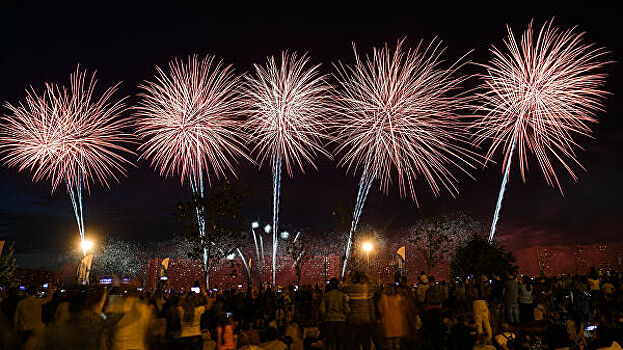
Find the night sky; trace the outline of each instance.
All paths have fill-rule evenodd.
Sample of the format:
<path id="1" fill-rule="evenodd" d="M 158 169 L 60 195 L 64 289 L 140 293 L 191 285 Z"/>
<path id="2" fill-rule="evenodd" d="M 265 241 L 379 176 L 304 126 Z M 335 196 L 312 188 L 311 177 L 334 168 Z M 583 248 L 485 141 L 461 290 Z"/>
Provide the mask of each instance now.
<path id="1" fill-rule="evenodd" d="M 188 6 L 173 2 L 168 6 L 146 4 L 142 7 L 114 6 L 101 8 L 40 6 L 30 3 L 20 7 L 0 6 L 0 100 L 16 103 L 25 98 L 24 90 L 31 85 L 40 92 L 44 82 L 66 83 L 78 63 L 91 71 L 97 69 L 101 87 L 123 81 L 118 97 L 128 95 L 130 105 L 135 101 L 136 86 L 154 75 L 156 65 L 165 66 L 169 60 L 195 53 L 200 55 L 211 54 L 232 63 L 240 73 L 250 70 L 254 62 L 263 63 L 267 57 L 286 49 L 309 53 L 314 62 L 322 62 L 324 72 L 332 73 L 331 62 L 353 60 L 351 41 L 362 51 L 405 37 L 411 47 L 421 39 L 429 41 L 438 35 L 449 47 L 445 58 L 455 60 L 471 49 L 470 61 L 484 61 L 490 57 L 487 50 L 490 44 L 500 45 L 506 34 L 505 23 L 510 24 L 518 33 L 533 17 L 538 26 L 555 15 L 555 25 L 565 28 L 575 25 L 588 32 L 588 38 L 611 51 L 609 58 L 622 63 L 620 12 L 608 7 L 576 7 L 567 2 L 560 6 L 518 2 L 512 7 L 474 7 L 402 8 L 394 7 L 354 13 L 318 5 L 295 12 L 281 12 L 276 9 L 220 8 Z M 547 186 L 535 162 L 525 184 L 521 182 L 517 166 L 513 168 L 499 226 L 498 236 L 511 246 L 558 243 L 575 243 L 622 240 L 623 185 L 620 180 L 623 131 L 620 115 L 621 63 L 609 65 L 609 90 L 614 93 L 606 102 L 606 112 L 599 115 L 600 124 L 595 126 L 595 139 L 576 138 L 585 149 L 579 152 L 579 159 L 589 172 L 577 168 L 580 179 L 576 184 L 567 174 L 560 172 L 565 196 Z M 49 266 L 54 255 L 75 248 L 78 234 L 69 199 L 63 190 L 51 195 L 49 182 L 31 183 L 31 174 L 0 166 L 0 240 L 16 240 L 19 265 L 30 267 Z M 132 240 L 150 241 L 170 238 L 174 229 L 173 213 L 176 199 L 189 199 L 191 190 L 176 179 L 162 179 L 143 161 L 138 161 L 137 167 L 130 169 L 127 178 L 107 189 L 96 186 L 84 201 L 87 236 L 95 237 L 109 235 Z M 365 207 L 362 221 L 391 231 L 412 223 L 419 217 L 452 210 L 461 210 L 485 222 L 490 222 L 502 175 L 499 163 L 472 172 L 476 180 L 460 175 L 459 194 L 455 200 L 447 192 L 434 199 L 425 183 L 419 182 L 420 209 L 411 200 L 400 198 L 395 186 L 386 197 L 374 186 Z M 280 220 L 285 227 L 300 228 L 319 234 L 333 229 L 332 208 L 336 190 L 347 207 L 353 208 L 358 180 L 327 159 L 318 159 L 318 172 L 308 167 L 306 173 L 283 179 Z M 250 197 L 243 210 L 250 220 L 270 221 L 271 216 L 272 184 L 269 169 L 240 164 L 238 171 L 240 185 L 250 188 Z M 465 72 L 477 72 L 475 66 Z"/>

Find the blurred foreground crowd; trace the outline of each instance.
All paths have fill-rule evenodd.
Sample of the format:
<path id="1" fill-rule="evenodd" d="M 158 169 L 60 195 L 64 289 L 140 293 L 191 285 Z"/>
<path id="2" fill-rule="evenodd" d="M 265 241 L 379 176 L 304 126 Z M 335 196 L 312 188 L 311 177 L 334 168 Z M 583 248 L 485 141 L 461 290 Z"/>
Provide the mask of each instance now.
<path id="1" fill-rule="evenodd" d="M 144 291 L 126 287 L 78 287 L 43 291 L 34 287 L 3 290 L 0 295 L 0 349 L 62 349 L 73 350 L 108 349 L 313 350 L 355 350 L 446 349 L 450 350 L 499 349 L 619 349 L 623 341 L 623 274 L 591 270 L 585 275 L 532 278 L 525 276 L 472 276 L 439 282 L 423 273 L 412 286 L 396 284 L 382 285 L 369 281 L 364 273 L 354 272 L 341 284 L 335 277 L 324 286 L 295 286 L 273 289 L 265 285 L 246 290 L 237 289 L 205 292 Z"/>

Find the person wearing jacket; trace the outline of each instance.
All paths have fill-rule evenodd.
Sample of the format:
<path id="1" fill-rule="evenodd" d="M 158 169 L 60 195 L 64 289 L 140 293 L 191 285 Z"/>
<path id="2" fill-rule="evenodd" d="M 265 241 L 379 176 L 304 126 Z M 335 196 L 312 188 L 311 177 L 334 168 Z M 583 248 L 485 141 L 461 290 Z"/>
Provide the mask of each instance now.
<path id="1" fill-rule="evenodd" d="M 337 278 L 331 278 L 328 291 L 323 295 L 320 306 L 320 312 L 324 322 L 327 343 L 326 350 L 343 350 L 344 346 L 345 332 L 345 322 L 350 311 L 348 296 L 338 289 L 338 285 L 339 283 Z"/>
<path id="2" fill-rule="evenodd" d="M 371 325 L 375 318 L 373 294 L 373 290 L 368 281 L 364 273 L 358 271 L 354 273 L 350 286 L 349 284 L 345 290 L 349 299 L 350 313 L 347 320 L 348 328 L 348 339 L 349 349 L 354 349 L 359 350 L 360 346 L 365 350 L 371 350 Z"/>
<path id="3" fill-rule="evenodd" d="M 519 286 L 519 301 L 519 316 L 521 322 L 530 322 L 534 320 L 533 294 L 532 281 L 528 276 L 524 276 Z"/>
<path id="4" fill-rule="evenodd" d="M 408 305 L 407 299 L 401 294 L 396 292 L 396 286 L 390 286 L 384 289 L 378 302 L 379 317 L 383 328 L 383 333 L 386 343 L 387 350 L 396 350 L 400 348 L 405 338 L 409 335 L 410 329 L 409 315 L 407 314 L 411 309 Z"/>

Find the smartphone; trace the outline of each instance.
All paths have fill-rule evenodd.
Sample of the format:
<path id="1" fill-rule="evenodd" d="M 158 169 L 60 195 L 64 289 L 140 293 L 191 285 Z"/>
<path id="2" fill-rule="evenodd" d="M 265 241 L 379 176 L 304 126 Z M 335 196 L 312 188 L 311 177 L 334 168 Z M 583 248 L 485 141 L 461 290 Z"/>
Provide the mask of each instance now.
<path id="1" fill-rule="evenodd" d="M 226 312 L 226 318 L 229 319 L 231 318 L 231 314 L 233 313 L 230 312 Z"/>
<path id="2" fill-rule="evenodd" d="M 199 293 L 201 292 L 200 287 L 191 287 L 191 291 L 196 292 L 194 293 Z"/>
<path id="3" fill-rule="evenodd" d="M 596 324 L 588 324 L 587 326 L 586 324 L 583 334 L 584 336 L 587 341 L 590 342 L 596 338 L 598 327 Z"/>

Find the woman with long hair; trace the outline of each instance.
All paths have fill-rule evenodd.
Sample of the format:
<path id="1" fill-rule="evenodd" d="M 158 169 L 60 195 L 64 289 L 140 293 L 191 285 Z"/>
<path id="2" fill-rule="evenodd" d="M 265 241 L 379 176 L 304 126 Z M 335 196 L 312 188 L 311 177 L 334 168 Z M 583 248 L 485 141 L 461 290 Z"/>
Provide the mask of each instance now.
<path id="1" fill-rule="evenodd" d="M 201 316 L 206 310 L 206 306 L 198 296 L 196 293 L 191 291 L 182 298 L 180 304 L 177 308 L 179 315 L 180 323 L 181 327 L 179 345 L 178 349 L 198 350 L 202 350 L 203 342 L 200 324 Z"/>

